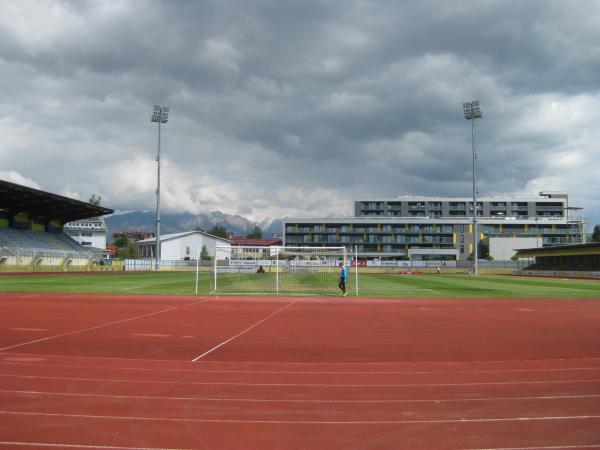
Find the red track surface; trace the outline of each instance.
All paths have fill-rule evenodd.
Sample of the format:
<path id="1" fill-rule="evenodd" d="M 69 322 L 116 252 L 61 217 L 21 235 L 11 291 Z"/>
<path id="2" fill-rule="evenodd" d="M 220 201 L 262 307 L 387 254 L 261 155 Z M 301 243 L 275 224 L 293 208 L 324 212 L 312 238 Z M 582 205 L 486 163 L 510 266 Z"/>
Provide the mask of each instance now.
<path id="1" fill-rule="evenodd" d="M 245 449 L 479 449 L 544 449 L 600 448 L 600 300 L 420 299 L 339 299 L 175 297 L 30 294 L 0 294 L 0 449 L 44 448 Z"/>

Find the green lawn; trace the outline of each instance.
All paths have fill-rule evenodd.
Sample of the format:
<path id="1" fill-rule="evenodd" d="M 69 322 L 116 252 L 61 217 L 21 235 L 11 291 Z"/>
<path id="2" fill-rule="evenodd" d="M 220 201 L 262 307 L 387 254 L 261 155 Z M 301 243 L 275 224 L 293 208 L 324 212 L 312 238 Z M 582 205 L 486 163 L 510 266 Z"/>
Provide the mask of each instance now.
<path id="1" fill-rule="evenodd" d="M 526 297 L 553 298 L 600 298 L 600 281 L 530 278 L 501 275 L 472 276 L 468 275 L 431 274 L 423 275 L 368 274 L 360 274 L 359 279 L 359 291 L 361 297 Z M 59 275 L 0 276 L 0 292 L 50 292 L 83 293 L 146 294 L 193 294 L 195 287 L 195 274 L 191 272 L 167 272 L 165 273 L 138 273 L 118 274 L 106 273 Z M 242 293 L 253 292 L 267 294 L 274 285 L 273 274 L 251 274 L 242 280 L 221 280 L 218 293 Z M 334 280 L 332 285 L 323 286 L 323 281 L 306 277 L 293 280 L 298 294 L 339 294 Z M 211 292 L 210 273 L 202 273 L 200 277 L 199 293 L 207 294 Z M 348 283 L 350 296 L 355 295 L 355 281 L 353 273 Z M 280 293 L 285 294 L 291 293 L 283 288 Z"/>

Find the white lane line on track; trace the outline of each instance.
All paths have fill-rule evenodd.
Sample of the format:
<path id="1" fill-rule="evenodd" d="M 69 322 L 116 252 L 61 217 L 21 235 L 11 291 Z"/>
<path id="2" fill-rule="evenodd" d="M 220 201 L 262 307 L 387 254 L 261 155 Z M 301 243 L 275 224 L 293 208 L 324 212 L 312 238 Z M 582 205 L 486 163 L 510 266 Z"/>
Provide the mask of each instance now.
<path id="1" fill-rule="evenodd" d="M 292 305 L 298 301 L 294 300 L 277 310 L 261 320 L 223 342 L 217 345 L 193 359 L 192 358 L 192 362 L 197 362 L 205 356 L 211 353 L 242 335 L 246 333 L 264 322 Z"/>
<path id="2" fill-rule="evenodd" d="M 548 446 L 522 447 L 518 447 L 488 448 L 478 448 L 460 449 L 463 450 L 561 450 L 595 448 L 600 448 L 600 444 L 592 444 L 588 445 L 582 444 L 574 444 L 572 445 Z"/>
<path id="3" fill-rule="evenodd" d="M 203 302 L 209 301 L 211 299 L 207 299 L 203 300 L 199 300 L 190 303 L 169 308 L 154 312 L 132 317 L 88 328 L 61 334 L 38 339 L 2 348 L 0 348 L 0 352 L 11 349 L 35 343 L 54 339 L 62 337 L 81 333 L 119 324 L 138 319 L 148 317 L 170 311 Z"/>
<path id="4" fill-rule="evenodd" d="M 0 445 L 22 446 L 31 447 L 54 448 L 72 448 L 95 449 L 103 449 L 126 450 L 194 450 L 192 449 L 172 448 L 168 448 L 160 447 L 162 448 L 148 447 L 127 447 L 110 445 L 110 446 L 101 445 L 79 444 L 55 443 L 30 442 L 10 441 L 0 441 Z"/>
<path id="5" fill-rule="evenodd" d="M 132 333 L 130 334 L 134 336 L 145 337 L 172 337 L 172 335 L 171 334 L 153 333 Z"/>
<path id="6" fill-rule="evenodd" d="M 123 379 L 71 377 L 28 375 L 0 374 L 0 377 L 7 378 L 42 379 L 91 382 L 96 382 L 146 384 L 152 383 L 157 384 L 190 385 L 212 385 L 235 386 L 265 386 L 332 387 L 336 388 L 340 387 L 375 388 L 379 387 L 383 388 L 388 387 L 435 387 L 458 386 L 482 386 L 507 385 L 571 384 L 582 383 L 595 383 L 600 382 L 600 379 L 564 380 L 524 381 L 490 382 L 443 383 L 412 383 L 390 384 L 336 384 L 314 383 L 253 383 L 231 382 L 209 382 L 187 381 L 175 381 Z"/>
<path id="7" fill-rule="evenodd" d="M 18 327 L 12 327 L 14 328 L 9 328 L 10 330 L 19 331 L 32 331 L 36 332 L 47 331 L 49 330 L 45 328 L 36 328 Z"/>
<path id="8" fill-rule="evenodd" d="M 450 419 L 408 420 L 341 421 L 279 420 L 210 419 L 159 417 L 129 416 L 97 415 L 54 413 L 28 412 L 1 410 L 0 415 L 53 417 L 70 418 L 79 418 L 101 420 L 158 421 L 171 422 L 212 423 L 240 423 L 263 424 L 274 424 L 347 425 L 401 425 L 405 424 L 410 425 L 414 424 L 475 423 L 550 421 L 558 421 L 581 420 L 600 419 L 600 415 L 554 416 L 526 417 L 486 418 L 480 418 L 468 419 L 464 418 Z"/>
<path id="9" fill-rule="evenodd" d="M 0 359 L 0 365 L 20 365 L 47 366 L 57 368 L 83 368 L 88 369 L 92 368 L 100 370 L 104 369 L 112 371 L 135 371 L 158 372 L 189 373 L 224 373 L 247 374 L 304 374 L 359 375 L 424 375 L 428 374 L 435 375 L 486 373 L 527 373 L 548 372 L 593 371 L 600 371 L 600 366 L 592 367 L 552 368 L 528 369 L 475 369 L 471 370 L 405 371 L 382 371 L 378 370 L 372 371 L 342 371 L 278 370 L 239 370 L 217 369 L 202 369 L 204 368 L 190 369 L 152 368 L 128 367 L 110 367 L 94 366 L 78 364 L 65 364 L 37 362 L 36 360 L 29 361 L 25 360 L 21 361 L 17 360 L 12 357 L 5 356 L 4 359 Z M 194 336 L 181 336 L 181 338 L 194 338 Z M 39 361 L 47 360 L 46 356 Z"/>
<path id="10" fill-rule="evenodd" d="M 600 361 L 600 357 L 573 357 L 571 358 L 520 359 L 504 360 L 475 360 L 453 361 L 381 361 L 359 362 L 339 362 L 333 361 L 320 364 L 335 366 L 347 365 L 350 366 L 359 366 L 370 365 L 377 366 L 393 364 L 397 364 L 417 366 L 423 364 L 427 365 L 432 364 L 447 366 L 471 364 L 496 364 L 500 363 L 507 364 L 536 363 L 584 361 Z M 119 361 L 139 361 L 135 358 L 96 356 L 68 356 L 61 354 L 43 354 L 44 357 L 50 357 L 71 358 L 80 360 L 87 359 L 94 361 L 98 360 Z M 265 364 L 265 361 L 204 361 L 201 363 L 206 365 L 227 364 L 240 364 L 244 365 L 255 364 Z M 277 365 L 288 366 L 297 366 L 314 365 L 320 363 L 308 362 L 288 362 L 278 362 Z M 41 356 L 38 353 L 10 352 L 3 353 L 0 348 L 0 355 L 7 356 L 23 355 L 28 356 Z M 163 364 L 166 362 L 176 362 L 180 363 L 185 361 L 179 360 L 172 360 L 144 358 L 144 362 L 156 362 Z M 202 303 L 205 301 L 218 300 L 218 296 L 208 299 L 200 300 L 195 303 Z"/>
<path id="11" fill-rule="evenodd" d="M 336 400 L 314 399 L 272 399 L 238 398 L 194 397 L 145 396 L 130 395 L 94 394 L 82 393 L 35 391 L 28 390 L 0 390 L 0 393 L 23 395 L 38 395 L 93 398 L 128 399 L 143 400 L 200 401 L 229 402 L 268 403 L 292 403 L 355 404 L 371 404 L 414 403 L 436 403 L 475 402 L 498 401 L 519 401 L 542 400 L 566 400 L 590 398 L 600 398 L 600 394 L 577 395 L 540 396 L 506 397 L 468 398 L 434 399 L 396 399 L 374 400 Z"/>

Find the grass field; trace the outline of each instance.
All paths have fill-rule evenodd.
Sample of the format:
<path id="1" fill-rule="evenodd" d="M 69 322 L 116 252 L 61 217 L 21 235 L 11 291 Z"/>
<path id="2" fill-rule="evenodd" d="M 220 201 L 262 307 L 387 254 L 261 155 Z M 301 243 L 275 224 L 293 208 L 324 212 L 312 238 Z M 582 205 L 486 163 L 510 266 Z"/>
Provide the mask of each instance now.
<path id="1" fill-rule="evenodd" d="M 359 275 L 359 297 L 472 297 L 489 298 L 494 297 L 519 298 L 600 298 L 600 281 L 586 280 L 532 278 L 497 275 L 476 276 L 447 274 L 414 275 L 380 274 Z M 0 292 L 40 292 L 142 294 L 193 294 L 195 287 L 195 274 L 188 272 L 105 274 L 99 273 L 89 274 L 0 276 Z M 209 294 L 211 289 L 209 275 L 205 273 L 200 276 L 199 294 Z M 354 286 L 354 276 L 348 281 L 349 295 L 355 295 Z M 334 285 L 323 294 L 336 294 L 339 292 Z M 305 293 L 312 294 L 318 293 L 317 289 L 308 288 Z M 253 291 L 265 294 L 264 290 L 257 287 Z"/>

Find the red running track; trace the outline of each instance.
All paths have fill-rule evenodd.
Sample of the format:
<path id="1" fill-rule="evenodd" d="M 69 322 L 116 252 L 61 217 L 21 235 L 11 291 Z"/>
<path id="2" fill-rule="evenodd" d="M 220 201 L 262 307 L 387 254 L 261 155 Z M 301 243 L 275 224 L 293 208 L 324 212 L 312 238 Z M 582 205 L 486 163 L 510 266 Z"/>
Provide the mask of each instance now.
<path id="1" fill-rule="evenodd" d="M 600 448 L 600 300 L 432 299 L 247 298 L 25 294 L 0 294 L 0 448 L 171 449 L 550 449 Z"/>

